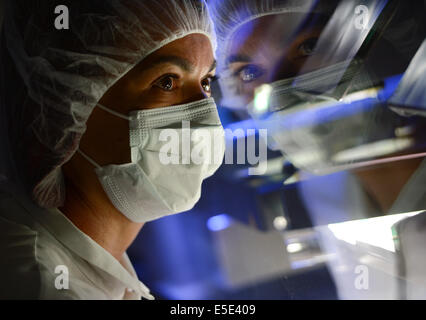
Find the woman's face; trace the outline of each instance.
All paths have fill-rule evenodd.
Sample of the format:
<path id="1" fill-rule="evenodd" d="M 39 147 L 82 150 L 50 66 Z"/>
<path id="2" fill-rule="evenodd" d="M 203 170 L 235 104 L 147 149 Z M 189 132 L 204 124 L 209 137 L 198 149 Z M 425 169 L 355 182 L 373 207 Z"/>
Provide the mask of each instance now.
<path id="1" fill-rule="evenodd" d="M 238 93 L 246 105 L 253 99 L 255 89 L 265 83 L 269 83 L 298 75 L 308 58 L 315 58 L 316 53 L 314 49 L 324 27 L 322 23 L 311 23 L 309 26 L 297 29 L 303 20 L 304 14 L 291 14 L 287 13 L 262 17 L 245 24 L 239 28 L 232 38 L 226 57 L 225 66 L 233 78 L 233 83 L 239 88 Z"/>
<path id="2" fill-rule="evenodd" d="M 205 98 L 211 95 L 210 83 L 215 74 L 215 62 L 210 41 L 204 34 L 192 34 L 170 43 L 151 54 L 131 70 L 104 94 L 99 103 L 113 110 L 125 115 L 135 110 L 160 108 L 175 105 L 187 103 Z M 96 107 L 92 113 L 87 123 L 87 129 L 80 142 L 80 148 L 84 151 L 101 165 L 130 163 L 129 130 L 128 121 L 112 115 Z"/>

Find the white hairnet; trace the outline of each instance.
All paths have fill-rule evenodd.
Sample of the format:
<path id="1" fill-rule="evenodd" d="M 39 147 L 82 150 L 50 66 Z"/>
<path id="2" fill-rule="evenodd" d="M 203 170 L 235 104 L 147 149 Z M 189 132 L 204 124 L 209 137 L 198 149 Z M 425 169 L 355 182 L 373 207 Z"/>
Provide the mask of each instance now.
<path id="1" fill-rule="evenodd" d="M 204 2 L 197 0 L 84 0 L 78 1 L 32 0 L 6 0 L 1 42 L 0 123 L 0 186 L 17 185 L 42 207 L 56 207 L 62 204 L 64 199 L 64 185 L 60 167 L 72 157 L 86 128 L 86 122 L 96 104 L 111 86 L 149 54 L 169 43 L 192 33 L 201 33 L 209 38 L 215 51 L 216 45 L 214 31 Z M 54 23 L 56 17 L 55 8 L 59 5 L 66 5 L 69 10 L 69 30 L 56 30 Z"/>
<path id="2" fill-rule="evenodd" d="M 208 4 L 215 26 L 218 43 L 218 60 L 225 54 L 232 37 L 239 28 L 246 23 L 258 18 L 269 15 L 289 13 L 311 13 L 313 9 L 322 11 L 328 5 L 322 3 L 319 9 L 316 0 L 228 0 L 224 1 L 220 0 L 210 0 Z M 331 1 L 331 6 L 334 1 Z"/>

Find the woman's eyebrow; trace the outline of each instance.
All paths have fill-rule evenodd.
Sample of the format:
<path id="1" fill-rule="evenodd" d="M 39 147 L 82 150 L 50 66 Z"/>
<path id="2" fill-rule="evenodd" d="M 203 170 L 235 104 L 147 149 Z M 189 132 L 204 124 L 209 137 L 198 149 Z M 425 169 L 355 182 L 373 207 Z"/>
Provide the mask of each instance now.
<path id="1" fill-rule="evenodd" d="M 217 66 L 217 62 L 218 61 L 214 60 L 208 72 L 210 72 L 214 70 Z"/>
<path id="2" fill-rule="evenodd" d="M 251 62 L 252 60 L 252 58 L 250 56 L 242 54 L 237 54 L 229 56 L 226 60 L 226 65 L 227 65 L 238 62 Z"/>
<path id="3" fill-rule="evenodd" d="M 164 64 L 167 63 L 175 65 L 187 72 L 191 73 L 194 71 L 195 67 L 190 61 L 184 58 L 177 56 L 170 55 L 166 56 L 160 56 L 154 59 L 150 64 L 148 68 L 149 69 L 150 69 L 160 64 Z M 210 72 L 216 68 L 216 60 L 214 60 L 209 70 L 209 72 Z"/>
<path id="4" fill-rule="evenodd" d="M 193 64 L 186 59 L 182 58 L 182 57 L 170 55 L 171 56 L 160 56 L 154 59 L 150 64 L 148 68 L 149 69 L 150 69 L 160 64 L 164 64 L 167 63 L 172 64 L 177 66 L 183 70 L 190 73 L 193 72 L 194 68 L 195 68 Z"/>

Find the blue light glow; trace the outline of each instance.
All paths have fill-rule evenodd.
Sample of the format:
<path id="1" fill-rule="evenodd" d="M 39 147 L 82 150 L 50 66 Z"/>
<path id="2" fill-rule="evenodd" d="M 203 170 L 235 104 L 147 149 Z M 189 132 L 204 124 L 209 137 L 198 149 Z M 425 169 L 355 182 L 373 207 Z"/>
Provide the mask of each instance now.
<path id="1" fill-rule="evenodd" d="M 223 230 L 230 226 L 231 222 L 231 218 L 226 214 L 221 214 L 212 217 L 208 219 L 207 224 L 208 229 L 215 232 Z"/>

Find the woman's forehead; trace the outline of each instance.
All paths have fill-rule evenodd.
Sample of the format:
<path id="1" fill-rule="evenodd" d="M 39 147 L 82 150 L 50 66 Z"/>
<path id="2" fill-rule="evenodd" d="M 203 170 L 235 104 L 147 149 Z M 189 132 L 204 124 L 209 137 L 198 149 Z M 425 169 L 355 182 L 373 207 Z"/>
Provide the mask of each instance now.
<path id="1" fill-rule="evenodd" d="M 306 17 L 306 13 L 279 13 L 265 16 L 251 20 L 241 25 L 233 34 L 229 39 L 227 46 L 228 47 L 226 59 L 229 60 L 230 56 L 236 55 L 243 56 L 248 56 L 253 58 L 257 55 L 273 54 L 273 52 L 282 51 L 291 39 L 300 31 Z"/>
<path id="2" fill-rule="evenodd" d="M 174 41 L 155 51 L 147 58 L 150 63 L 160 60 L 174 60 L 171 62 L 183 62 L 178 64 L 185 67 L 182 69 L 191 69 L 206 66 L 210 67 L 215 61 L 214 57 L 213 46 L 210 40 L 206 35 L 194 33 Z M 169 58 L 173 56 L 173 59 Z"/>

